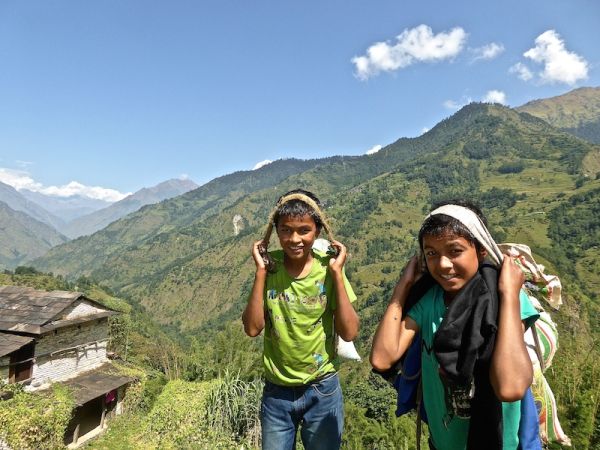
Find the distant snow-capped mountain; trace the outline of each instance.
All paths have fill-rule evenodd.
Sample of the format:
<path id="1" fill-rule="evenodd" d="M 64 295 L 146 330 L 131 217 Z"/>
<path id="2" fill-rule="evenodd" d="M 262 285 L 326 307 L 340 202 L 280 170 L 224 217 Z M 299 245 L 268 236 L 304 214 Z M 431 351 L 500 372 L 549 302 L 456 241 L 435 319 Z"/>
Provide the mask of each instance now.
<path id="1" fill-rule="evenodd" d="M 64 234 L 69 237 L 74 239 L 80 236 L 91 234 L 105 227 L 111 223 L 137 210 L 146 205 L 157 203 L 161 201 L 181 195 L 198 187 L 196 183 L 188 179 L 171 179 L 149 188 L 144 188 L 109 206 L 71 221 L 67 225 L 64 229 Z"/>
<path id="2" fill-rule="evenodd" d="M 52 196 L 24 189 L 19 191 L 21 195 L 45 209 L 47 211 L 60 218 L 65 222 L 69 222 L 82 216 L 90 214 L 96 211 L 109 206 L 114 203 L 77 195 L 66 197 L 62 197 Z"/>

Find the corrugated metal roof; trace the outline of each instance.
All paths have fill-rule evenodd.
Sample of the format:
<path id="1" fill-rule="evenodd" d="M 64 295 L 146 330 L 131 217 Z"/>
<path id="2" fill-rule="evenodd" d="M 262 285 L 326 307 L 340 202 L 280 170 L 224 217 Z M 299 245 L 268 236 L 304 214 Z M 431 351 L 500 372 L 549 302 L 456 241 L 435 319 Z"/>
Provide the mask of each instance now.
<path id="1" fill-rule="evenodd" d="M 41 327 L 48 324 L 54 320 L 60 319 L 60 314 L 78 299 L 82 298 L 92 303 L 97 303 L 85 297 L 83 293 L 64 291 L 43 291 L 21 286 L 0 286 L 0 330 L 38 334 L 42 332 Z M 100 306 L 107 311 L 112 311 L 108 308 Z"/>
<path id="2" fill-rule="evenodd" d="M 23 336 L 0 332 L 0 357 L 5 356 L 19 349 L 25 345 L 33 341 L 32 337 Z"/>

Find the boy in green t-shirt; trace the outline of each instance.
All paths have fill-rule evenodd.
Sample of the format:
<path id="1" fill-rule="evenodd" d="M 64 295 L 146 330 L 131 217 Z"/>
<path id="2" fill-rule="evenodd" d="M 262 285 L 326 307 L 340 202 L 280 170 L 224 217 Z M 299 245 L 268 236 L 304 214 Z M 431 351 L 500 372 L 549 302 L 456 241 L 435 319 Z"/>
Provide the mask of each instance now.
<path id="1" fill-rule="evenodd" d="M 264 348 L 263 357 L 266 381 L 261 404 L 262 448 L 266 450 L 294 449 L 297 430 L 301 423 L 301 437 L 306 450 L 340 448 L 343 426 L 343 401 L 337 373 L 338 364 L 335 355 L 335 334 L 349 342 L 358 335 L 359 319 L 351 304 L 356 298 L 343 270 L 347 254 L 345 246 L 332 238 L 330 255 L 311 248 L 324 227 L 331 239 L 331 232 L 316 196 L 308 191 L 294 190 L 281 197 L 273 211 L 265 238 L 254 243 L 252 253 L 256 268 L 254 284 L 242 318 L 245 331 L 251 337 L 258 336 L 264 328 Z M 276 230 L 282 250 L 269 253 L 265 252 L 273 226 Z"/>

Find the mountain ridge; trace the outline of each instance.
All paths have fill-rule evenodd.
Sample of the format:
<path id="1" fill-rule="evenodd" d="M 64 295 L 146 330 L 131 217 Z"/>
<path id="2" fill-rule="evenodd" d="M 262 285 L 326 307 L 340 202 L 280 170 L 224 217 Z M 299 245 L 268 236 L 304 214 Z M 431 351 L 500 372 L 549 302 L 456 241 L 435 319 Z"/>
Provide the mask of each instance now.
<path id="1" fill-rule="evenodd" d="M 37 220 L 22 211 L 16 211 L 9 206 L 4 202 L 0 201 L 0 267 L 7 269 L 11 269 L 18 266 L 26 261 L 42 255 L 53 246 L 66 242 L 67 238 L 61 234 L 48 224 Z"/>
<path id="2" fill-rule="evenodd" d="M 48 195 L 38 192 L 23 189 L 19 191 L 21 195 L 28 199 L 55 216 L 60 218 L 65 224 L 81 216 L 86 215 L 108 206 L 113 202 L 108 202 L 101 200 L 93 199 L 76 195 L 68 197 L 60 197 Z"/>
<path id="3" fill-rule="evenodd" d="M 383 231 L 380 224 L 373 225 L 374 233 L 359 224 L 377 222 L 377 209 L 389 209 L 391 204 L 406 211 L 410 226 L 403 229 L 392 228 L 402 242 L 407 243 L 407 232 L 414 233 L 423 212 L 431 202 L 447 196 L 487 195 L 484 199 L 499 197 L 511 200 L 525 194 L 532 206 L 549 211 L 548 192 L 553 192 L 551 181 L 564 192 L 575 189 L 575 180 L 586 171 L 585 157 L 599 149 L 552 127 L 542 120 L 498 105 L 474 104 L 465 107 L 418 138 L 401 138 L 375 154 L 353 157 L 335 157 L 309 162 L 304 161 L 278 162 L 298 166 L 282 176 L 276 163 L 263 167 L 255 173 L 242 172 L 221 177 L 209 188 L 205 186 L 177 198 L 146 207 L 99 232 L 53 249 L 45 256 L 33 262 L 38 267 L 71 276 L 89 275 L 106 283 L 113 289 L 138 301 L 165 323 L 189 330 L 201 326 L 210 318 L 231 312 L 252 279 L 246 250 L 260 234 L 273 201 L 283 192 L 299 186 L 314 190 L 331 210 L 338 234 L 355 246 L 359 264 L 383 241 L 400 252 L 406 251 L 379 236 Z M 527 241 L 532 240 L 547 246 L 548 241 L 531 234 L 526 226 L 514 227 L 499 213 L 499 232 L 513 229 Z M 387 201 L 383 203 L 362 194 L 374 190 Z M 234 234 L 233 218 L 241 215 L 242 230 Z M 237 293 L 214 293 L 226 288 L 220 280 L 224 276 L 228 279 L 227 287 Z M 387 183 L 404 205 L 380 187 Z M 508 179 L 522 188 L 520 192 L 505 188 Z M 375 242 L 367 244 L 356 238 L 350 230 Z M 194 311 L 197 299 L 201 299 L 203 307 Z M 510 165 L 518 160 L 523 166 L 515 168 Z M 555 175 L 545 175 L 546 170 L 555 171 Z M 244 185 L 251 178 L 254 186 Z M 395 219 L 390 216 L 388 222 L 393 225 Z M 541 178 L 532 184 L 531 177 Z"/>
<path id="4" fill-rule="evenodd" d="M 198 187 L 196 183 L 188 179 L 170 179 L 149 188 L 143 188 L 130 195 L 123 199 L 103 208 L 86 215 L 77 218 L 68 223 L 64 228 L 64 233 L 69 237 L 73 239 L 85 235 L 89 235 L 105 227 L 111 223 L 137 210 L 146 205 L 157 203 L 166 199 L 181 195 Z"/>
<path id="5" fill-rule="evenodd" d="M 554 97 L 534 100 L 516 108 L 519 112 L 524 112 L 540 118 L 557 128 L 594 143 L 600 144 L 600 87 L 582 87 Z"/>
<path id="6" fill-rule="evenodd" d="M 13 187 L 7 184 L 0 182 L 0 201 L 4 202 L 8 206 L 15 211 L 23 212 L 32 218 L 45 224 L 57 230 L 63 226 L 64 226 L 64 221 L 60 218 L 47 211 L 36 203 L 28 199 Z"/>

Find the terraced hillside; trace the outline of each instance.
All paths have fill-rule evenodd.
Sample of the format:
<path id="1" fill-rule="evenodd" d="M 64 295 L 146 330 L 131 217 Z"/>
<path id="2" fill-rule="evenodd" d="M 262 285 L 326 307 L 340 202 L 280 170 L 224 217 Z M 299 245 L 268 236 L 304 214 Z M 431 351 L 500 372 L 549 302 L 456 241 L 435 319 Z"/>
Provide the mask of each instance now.
<path id="1" fill-rule="evenodd" d="M 424 212 L 432 202 L 447 197 L 465 196 L 479 200 L 489 214 L 499 236 L 528 243 L 534 248 L 547 253 L 558 243 L 549 231 L 550 217 L 563 209 L 570 212 L 572 195 L 599 189 L 600 182 L 594 179 L 594 163 L 600 149 L 556 129 L 539 119 L 497 105 L 471 104 L 417 139 L 399 139 L 373 156 L 341 157 L 310 161 L 282 160 L 252 172 L 242 172 L 222 177 L 188 194 L 141 210 L 88 237 L 78 239 L 53 249 L 44 257 L 33 262 L 36 267 L 71 277 L 89 275 L 142 305 L 161 322 L 188 332 L 218 318 L 235 316 L 245 298 L 252 276 L 252 264 L 248 255 L 251 242 L 261 235 L 270 208 L 279 194 L 299 186 L 313 190 L 325 201 L 339 236 L 348 244 L 353 255 L 348 270 L 366 298 L 378 284 L 393 279 L 400 264 L 414 249 L 414 235 Z M 582 286 L 592 294 L 594 285 L 589 276 L 583 276 Z M 236 235 L 233 223 L 235 216 L 238 228 Z"/>

